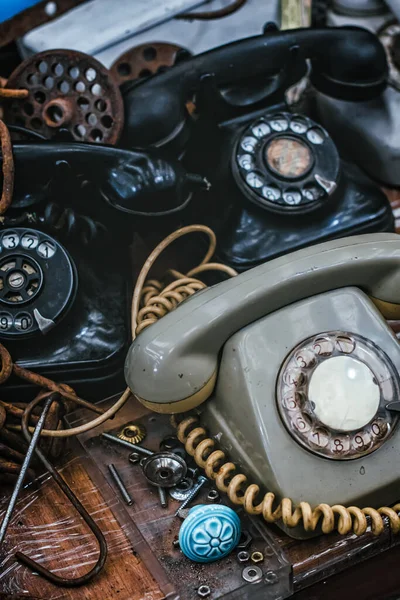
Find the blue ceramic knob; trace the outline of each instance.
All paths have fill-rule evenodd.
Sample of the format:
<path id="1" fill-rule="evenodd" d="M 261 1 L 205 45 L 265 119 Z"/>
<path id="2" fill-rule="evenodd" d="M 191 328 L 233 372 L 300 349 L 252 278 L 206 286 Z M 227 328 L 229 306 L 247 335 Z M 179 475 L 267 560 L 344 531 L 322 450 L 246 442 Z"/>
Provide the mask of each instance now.
<path id="1" fill-rule="evenodd" d="M 192 561 L 206 563 L 213 562 L 226 556 L 236 547 L 239 542 L 241 531 L 240 519 L 232 509 L 223 505 L 197 505 L 190 510 L 179 531 L 179 544 L 183 553 Z"/>

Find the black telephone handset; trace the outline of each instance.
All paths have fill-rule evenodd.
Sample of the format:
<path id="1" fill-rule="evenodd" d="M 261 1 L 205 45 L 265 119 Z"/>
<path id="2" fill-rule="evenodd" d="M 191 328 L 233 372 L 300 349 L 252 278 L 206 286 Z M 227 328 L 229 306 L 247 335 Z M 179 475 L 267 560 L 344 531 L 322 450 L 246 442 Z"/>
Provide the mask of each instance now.
<path id="1" fill-rule="evenodd" d="M 5 344 L 15 362 L 24 367 L 73 386 L 77 393 L 91 397 L 115 393 L 123 384 L 122 365 L 131 337 L 130 321 L 131 273 L 129 254 L 134 218 L 126 218 L 126 214 L 169 214 L 187 202 L 193 188 L 204 185 L 203 178 L 187 173 L 181 164 L 143 153 L 84 143 L 14 143 L 15 183 L 13 200 L 0 225 L 0 341 Z M 21 397 L 21 381 L 9 379 L 2 395 L 15 396 L 15 385 Z"/>
<path id="2" fill-rule="evenodd" d="M 380 190 L 352 164 L 344 163 L 327 131 L 305 115 L 293 114 L 285 99 L 285 92 L 306 73 L 310 61 L 310 77 L 316 87 L 327 94 L 350 101 L 359 101 L 377 96 L 386 87 L 387 67 L 385 52 L 374 35 L 360 28 L 302 29 L 280 32 L 269 25 L 263 35 L 241 40 L 188 59 L 167 72 L 129 86 L 123 90 L 125 106 L 125 132 L 123 142 L 126 146 L 159 147 L 167 156 L 178 155 L 187 169 L 204 174 L 212 184 L 208 194 L 196 193 L 181 218 L 185 223 L 202 222 L 212 227 L 218 236 L 217 258 L 241 271 L 291 251 L 323 241 L 359 233 L 393 230 L 393 217 L 388 200 Z M 186 112 L 186 102 L 195 101 L 196 110 L 194 118 Z"/>
<path id="3" fill-rule="evenodd" d="M 329 95 L 351 101 L 370 99 L 380 94 L 386 88 L 387 70 L 385 51 L 372 33 L 357 27 L 288 30 L 283 32 L 277 31 L 275 27 L 266 26 L 264 34 L 231 43 L 189 59 L 162 74 L 158 74 L 139 83 L 135 82 L 124 87 L 125 120 L 123 144 L 128 147 L 170 146 L 179 140 L 181 145 L 187 141 L 187 126 L 190 122 L 185 103 L 200 95 L 200 101 L 203 87 L 209 87 L 211 75 L 213 86 L 220 90 L 259 77 L 265 81 L 268 76 L 275 76 L 275 81 L 266 87 L 263 101 L 270 105 L 276 92 L 298 81 L 307 71 L 307 58 L 311 61 L 313 83 L 320 90 Z M 249 111 L 251 102 L 245 99 L 243 103 L 231 103 L 233 113 Z M 219 106 L 215 106 L 216 118 L 220 121 Z M 224 119 L 232 117 L 225 114 L 229 103 L 225 102 Z M 262 98 L 258 97 L 255 103 L 260 106 Z"/>

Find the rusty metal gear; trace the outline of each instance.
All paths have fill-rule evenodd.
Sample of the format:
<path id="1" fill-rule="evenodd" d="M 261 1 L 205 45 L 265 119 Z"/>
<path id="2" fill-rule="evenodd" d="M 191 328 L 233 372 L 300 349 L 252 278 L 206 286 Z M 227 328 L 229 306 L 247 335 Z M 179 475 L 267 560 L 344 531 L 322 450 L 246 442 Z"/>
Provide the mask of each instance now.
<path id="1" fill-rule="evenodd" d="M 40 133 L 51 140 L 61 128 L 67 129 L 75 141 L 114 144 L 118 141 L 123 125 L 123 100 L 117 84 L 112 74 L 94 58 L 83 53 L 71 50 L 50 50 L 33 56 L 20 64 L 7 81 L 6 89 L 27 89 L 30 95 L 25 99 L 10 99 L 4 102 L 4 120 L 9 124 L 24 126 Z"/>
<path id="2" fill-rule="evenodd" d="M 178 45 L 160 42 L 154 42 L 137 46 L 130 49 L 119 57 L 113 64 L 110 69 L 118 83 L 121 84 L 127 81 L 132 81 L 158 73 L 163 72 L 177 63 L 190 57 L 192 53 Z"/>

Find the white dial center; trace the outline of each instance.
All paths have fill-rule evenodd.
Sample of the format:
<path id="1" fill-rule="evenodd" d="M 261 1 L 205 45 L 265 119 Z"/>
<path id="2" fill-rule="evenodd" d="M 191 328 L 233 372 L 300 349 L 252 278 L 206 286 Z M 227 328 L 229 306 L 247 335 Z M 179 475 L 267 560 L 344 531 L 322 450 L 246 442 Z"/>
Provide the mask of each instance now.
<path id="1" fill-rule="evenodd" d="M 309 400 L 313 403 L 315 416 L 329 428 L 341 431 L 353 431 L 364 427 L 376 414 L 380 400 L 380 390 L 373 373 L 367 365 L 354 358 L 346 356 L 337 356 L 326 360 L 317 366 L 310 379 L 308 391 Z"/>

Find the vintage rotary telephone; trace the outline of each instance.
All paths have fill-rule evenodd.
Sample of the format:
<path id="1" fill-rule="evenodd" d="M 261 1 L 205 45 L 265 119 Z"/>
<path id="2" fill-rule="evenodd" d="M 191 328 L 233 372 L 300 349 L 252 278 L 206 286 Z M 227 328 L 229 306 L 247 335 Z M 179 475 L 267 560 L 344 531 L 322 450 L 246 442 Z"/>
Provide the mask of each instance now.
<path id="1" fill-rule="evenodd" d="M 0 341 L 5 344 L 13 359 L 23 366 L 56 380 L 72 385 L 77 392 L 92 397 L 114 392 L 121 386 L 123 361 L 130 339 L 130 316 L 131 272 L 129 253 L 134 221 L 126 218 L 126 212 L 136 215 L 160 213 L 168 214 L 190 199 L 192 190 L 207 183 L 200 177 L 188 174 L 181 165 L 145 153 L 78 143 L 15 142 L 13 146 L 15 169 L 14 193 L 11 205 L 1 220 L 0 233 Z M 21 386 L 20 380 L 10 380 L 6 387 L 12 393 L 15 385 Z"/>
<path id="2" fill-rule="evenodd" d="M 381 191 L 352 164 L 343 164 L 329 135 L 320 125 L 304 115 L 292 114 L 285 101 L 285 91 L 300 79 L 307 70 L 307 59 L 311 60 L 311 78 L 317 88 L 332 96 L 353 102 L 376 97 L 386 86 L 387 66 L 383 49 L 372 33 L 356 28 L 317 30 L 303 29 L 280 32 L 270 24 L 263 35 L 239 41 L 188 59 L 167 72 L 124 87 L 125 125 L 123 144 L 159 148 L 166 154 L 180 156 L 185 167 L 205 174 L 212 185 L 210 194 L 197 194 L 181 218 L 186 222 L 203 221 L 216 231 L 219 243 L 217 254 L 219 259 L 240 271 L 290 251 L 331 238 L 357 233 L 393 230 L 393 219 L 389 204 Z M 196 105 L 195 119 L 188 114 L 185 103 L 193 99 Z"/>
<path id="3" fill-rule="evenodd" d="M 243 505 L 249 514 L 262 514 L 267 521 L 290 527 L 287 533 L 301 538 L 312 532 L 329 532 L 336 528 L 343 534 L 353 530 L 360 535 L 367 527 L 366 516 L 371 516 L 374 533 L 383 532 L 382 515 L 387 515 L 395 532 L 400 529 L 400 519 L 392 509 L 372 510 L 400 499 L 400 478 L 396 467 L 399 455 L 400 433 L 398 419 L 400 384 L 400 345 L 385 319 L 400 316 L 400 236 L 380 233 L 352 237 L 328 242 L 278 258 L 192 296 L 171 312 L 139 333 L 127 356 L 125 374 L 130 389 L 143 404 L 156 412 L 179 413 L 197 408 L 201 423 L 187 436 L 184 420 L 179 436 L 198 463 L 235 504 Z M 275 510 L 274 493 L 280 503 Z"/>
<path id="4" fill-rule="evenodd" d="M 400 123 L 400 25 L 398 21 L 400 12 L 397 0 L 393 0 L 387 3 L 380 0 L 361 1 L 355 0 L 339 0 L 333 2 L 328 18 L 328 23 L 334 24 L 359 25 L 374 31 L 385 49 L 389 66 L 388 87 L 376 98 L 363 101 L 356 105 L 343 99 L 333 99 L 320 90 L 316 90 L 316 117 L 326 127 L 333 137 L 344 157 L 354 161 L 366 171 L 368 175 L 389 186 L 400 186 L 400 145 L 399 141 Z M 395 13 L 391 15 L 389 8 Z"/>

